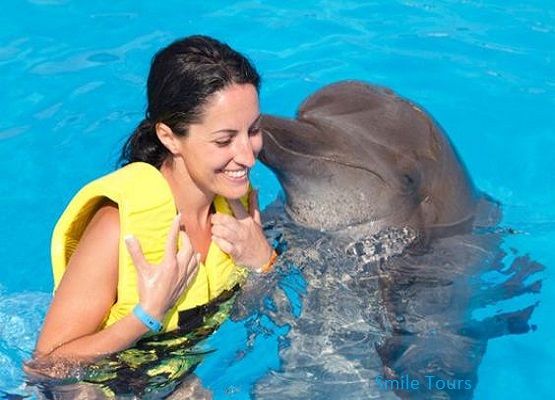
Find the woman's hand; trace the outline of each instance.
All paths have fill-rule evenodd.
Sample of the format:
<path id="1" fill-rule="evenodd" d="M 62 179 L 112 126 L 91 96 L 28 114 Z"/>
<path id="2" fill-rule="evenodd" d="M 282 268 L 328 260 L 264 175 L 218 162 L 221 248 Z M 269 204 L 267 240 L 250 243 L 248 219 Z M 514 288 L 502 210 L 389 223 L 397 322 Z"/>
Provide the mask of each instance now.
<path id="1" fill-rule="evenodd" d="M 118 207 L 108 202 L 96 212 L 86 229 L 69 261 L 66 271 L 56 291 L 39 337 L 33 358 L 42 362 L 28 366 L 56 376 L 64 374 L 70 370 L 52 370 L 48 364 L 58 365 L 60 360 L 68 360 L 64 365 L 70 366 L 82 361 L 89 362 L 104 356 L 130 347 L 147 332 L 148 328 L 131 313 L 107 327 L 100 329 L 113 304 L 118 301 L 117 294 L 119 263 L 120 217 Z M 137 288 L 142 307 L 154 318 L 162 320 L 166 312 L 190 284 L 196 273 L 198 261 L 187 235 L 181 233 L 183 244 L 181 251 L 176 250 L 179 233 L 179 217 L 173 221 L 167 240 L 164 257 L 159 265 L 150 265 L 145 259 L 137 239 L 132 237 L 125 241 L 137 271 Z"/>
<path id="2" fill-rule="evenodd" d="M 191 283 L 197 272 L 201 254 L 195 253 L 188 235 L 180 229 L 181 214 L 178 214 L 173 221 L 166 244 L 164 257 L 160 264 L 156 265 L 149 264 L 145 258 L 139 242 L 135 237 L 131 235 L 125 238 L 126 245 L 137 271 L 137 287 L 141 305 L 148 314 L 161 321 L 166 313 L 176 302 L 184 291 Z M 182 241 L 182 247 L 178 252 L 178 238 L 180 234 Z"/>
<path id="3" fill-rule="evenodd" d="M 236 264 L 244 265 L 251 269 L 257 270 L 269 261 L 273 251 L 264 234 L 261 225 L 260 211 L 258 206 L 257 191 L 252 191 L 249 196 L 249 208 L 250 212 L 247 212 L 239 200 L 227 200 L 233 212 L 234 217 L 219 213 L 214 214 L 211 219 L 212 225 L 212 239 L 222 250 L 230 255 Z"/>

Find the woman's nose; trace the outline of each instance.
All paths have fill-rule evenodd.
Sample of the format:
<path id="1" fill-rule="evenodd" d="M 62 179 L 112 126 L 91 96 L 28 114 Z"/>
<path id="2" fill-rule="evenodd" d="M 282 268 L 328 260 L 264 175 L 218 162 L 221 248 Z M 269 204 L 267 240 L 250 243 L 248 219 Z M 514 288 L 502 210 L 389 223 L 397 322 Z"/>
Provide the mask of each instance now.
<path id="1" fill-rule="evenodd" d="M 247 137 L 242 139 L 238 141 L 234 158 L 235 162 L 241 165 L 245 166 L 249 168 L 253 167 L 255 163 L 255 156 L 252 144 L 248 135 Z"/>

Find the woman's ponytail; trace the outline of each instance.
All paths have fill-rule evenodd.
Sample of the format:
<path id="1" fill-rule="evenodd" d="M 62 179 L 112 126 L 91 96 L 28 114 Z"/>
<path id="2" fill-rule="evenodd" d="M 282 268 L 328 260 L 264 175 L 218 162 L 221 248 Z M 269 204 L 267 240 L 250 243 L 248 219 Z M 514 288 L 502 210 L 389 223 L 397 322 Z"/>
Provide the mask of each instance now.
<path id="1" fill-rule="evenodd" d="M 122 149 L 121 155 L 118 163 L 123 166 L 133 162 L 140 161 L 148 163 L 159 169 L 166 158 L 168 154 L 168 150 L 159 140 L 155 130 L 155 123 L 149 119 L 144 119 L 137 127 L 130 137 L 127 140 Z"/>

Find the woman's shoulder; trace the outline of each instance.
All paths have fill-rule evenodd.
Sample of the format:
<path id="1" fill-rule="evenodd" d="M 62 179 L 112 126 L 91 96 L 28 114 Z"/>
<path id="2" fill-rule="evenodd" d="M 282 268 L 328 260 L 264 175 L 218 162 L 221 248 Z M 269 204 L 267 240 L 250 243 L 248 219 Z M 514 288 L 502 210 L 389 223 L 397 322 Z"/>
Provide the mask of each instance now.
<path id="1" fill-rule="evenodd" d="M 118 205 L 114 202 L 108 199 L 103 199 L 98 209 L 94 214 L 85 232 L 88 230 L 100 230 L 101 235 L 103 232 L 106 237 L 114 236 L 119 239 L 119 212 Z"/>

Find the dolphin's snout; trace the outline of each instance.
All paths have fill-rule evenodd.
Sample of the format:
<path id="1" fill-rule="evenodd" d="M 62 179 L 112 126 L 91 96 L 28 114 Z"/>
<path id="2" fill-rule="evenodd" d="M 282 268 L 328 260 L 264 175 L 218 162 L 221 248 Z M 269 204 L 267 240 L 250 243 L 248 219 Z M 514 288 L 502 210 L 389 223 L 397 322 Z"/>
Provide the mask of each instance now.
<path id="1" fill-rule="evenodd" d="M 263 146 L 262 148 L 258 154 L 258 157 L 257 157 L 262 163 L 266 164 L 267 160 L 266 158 L 266 154 Z"/>
<path id="2" fill-rule="evenodd" d="M 381 220 L 386 224 L 402 224 L 418 213 L 429 217 L 424 223 L 431 226 L 458 226 L 463 217 L 474 214 L 475 198 L 471 180 L 440 126 L 422 108 L 382 87 L 355 81 L 344 81 L 324 87 L 305 100 L 293 119 L 263 114 L 261 121 L 263 144 L 259 159 L 277 175 L 287 194 L 287 203 L 291 209 L 302 210 L 302 219 L 306 225 L 315 227 L 341 225 L 348 221 L 360 220 L 373 221 Z M 435 202 L 426 201 L 430 198 L 442 199 Z"/>

